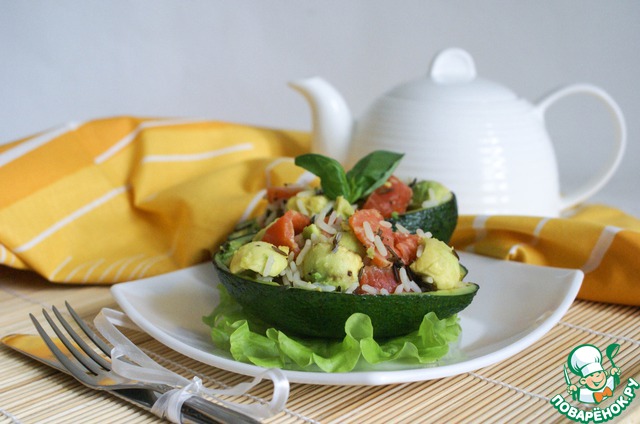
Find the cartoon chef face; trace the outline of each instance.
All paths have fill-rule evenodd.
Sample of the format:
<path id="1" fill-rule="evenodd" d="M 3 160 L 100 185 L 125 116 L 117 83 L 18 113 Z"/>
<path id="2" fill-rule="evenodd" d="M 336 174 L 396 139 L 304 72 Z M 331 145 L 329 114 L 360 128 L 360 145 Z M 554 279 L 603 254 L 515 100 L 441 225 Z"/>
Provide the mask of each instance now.
<path id="1" fill-rule="evenodd" d="M 607 375 L 606 371 L 597 371 L 585 377 L 580 379 L 580 384 L 585 386 L 594 391 L 601 390 L 606 386 L 607 382 Z"/>
<path id="2" fill-rule="evenodd" d="M 568 366 L 574 374 L 581 376 L 580 384 L 592 390 L 598 390 L 604 387 L 607 383 L 607 374 L 602 367 L 602 355 L 598 348 L 592 345 L 581 345 L 573 350 L 569 356 L 568 361 Z"/>

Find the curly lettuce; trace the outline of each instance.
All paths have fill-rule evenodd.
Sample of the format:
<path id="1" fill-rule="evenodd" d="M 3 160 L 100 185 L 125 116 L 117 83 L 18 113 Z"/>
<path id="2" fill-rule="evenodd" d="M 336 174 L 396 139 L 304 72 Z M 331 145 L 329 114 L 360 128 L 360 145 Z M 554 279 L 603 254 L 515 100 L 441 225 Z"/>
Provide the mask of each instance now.
<path id="1" fill-rule="evenodd" d="M 432 363 L 445 356 L 449 351 L 449 344 L 457 340 L 461 332 L 457 315 L 440 320 L 433 312 L 425 315 L 420 327 L 415 331 L 407 335 L 388 339 L 375 340 L 373 336 L 373 327 L 370 319 L 366 314 L 355 313 L 349 317 L 345 323 L 345 337 L 341 340 L 302 338 L 290 336 L 247 314 L 237 302 L 220 286 L 220 302 L 210 315 L 203 317 L 203 321 L 211 328 L 211 337 L 216 346 L 229 351 L 234 360 L 257 365 L 262 367 L 295 370 L 315 371 L 319 370 L 330 373 L 352 371 L 361 360 L 372 365 L 383 363 L 424 364 Z"/>

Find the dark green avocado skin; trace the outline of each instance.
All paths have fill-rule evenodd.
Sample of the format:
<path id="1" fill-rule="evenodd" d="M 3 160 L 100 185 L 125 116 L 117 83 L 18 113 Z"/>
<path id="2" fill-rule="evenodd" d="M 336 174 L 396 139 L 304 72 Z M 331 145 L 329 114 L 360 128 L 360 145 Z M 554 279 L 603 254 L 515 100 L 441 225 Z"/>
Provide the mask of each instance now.
<path id="1" fill-rule="evenodd" d="M 419 228 L 426 232 L 431 232 L 433 237 L 446 243 L 449 243 L 456 226 L 458 218 L 458 214 L 457 201 L 454 193 L 452 198 L 448 201 L 433 207 L 408 212 L 397 217 L 387 219 L 393 224 L 399 223 L 413 234 Z"/>
<path id="2" fill-rule="evenodd" d="M 341 293 L 312 291 L 265 284 L 244 278 L 229 272 L 227 268 L 214 258 L 214 264 L 221 282 L 233 298 L 248 312 L 289 335 L 305 337 L 334 338 L 343 338 L 345 334 L 344 324 L 351 314 L 358 312 L 366 314 L 371 318 L 376 338 L 386 338 L 404 335 L 418 329 L 425 315 L 432 310 L 441 320 L 459 312 L 469 306 L 479 287 L 473 283 L 469 283 L 464 287 L 446 294 L 434 294 L 438 291 L 418 294 L 386 295 L 360 295 Z"/>

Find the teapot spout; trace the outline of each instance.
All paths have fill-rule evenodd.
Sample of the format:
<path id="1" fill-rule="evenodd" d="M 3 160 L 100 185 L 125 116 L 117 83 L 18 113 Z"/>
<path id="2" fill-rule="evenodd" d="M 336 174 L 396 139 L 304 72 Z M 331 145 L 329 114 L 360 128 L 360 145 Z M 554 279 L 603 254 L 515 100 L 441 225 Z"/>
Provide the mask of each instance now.
<path id="1" fill-rule="evenodd" d="M 331 157 L 344 164 L 346 160 L 354 126 L 352 115 L 344 99 L 336 89 L 323 79 L 318 77 L 293 81 L 288 84 L 303 95 L 311 106 L 312 112 L 312 152 Z"/>

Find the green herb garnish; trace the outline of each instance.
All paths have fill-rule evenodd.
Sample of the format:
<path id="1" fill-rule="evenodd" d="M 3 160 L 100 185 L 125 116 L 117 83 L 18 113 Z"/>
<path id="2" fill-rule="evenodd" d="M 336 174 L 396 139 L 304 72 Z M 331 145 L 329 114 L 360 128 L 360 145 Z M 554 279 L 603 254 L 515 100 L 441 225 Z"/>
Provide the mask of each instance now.
<path id="1" fill-rule="evenodd" d="M 370 194 L 388 180 L 404 155 L 399 153 L 379 150 L 371 153 L 359 160 L 351 170 L 346 172 L 339 162 L 329 157 L 317 154 L 304 154 L 295 158 L 295 164 L 319 176 L 322 190 L 327 197 L 333 200 L 342 195 L 349 203 L 354 203 Z"/>

